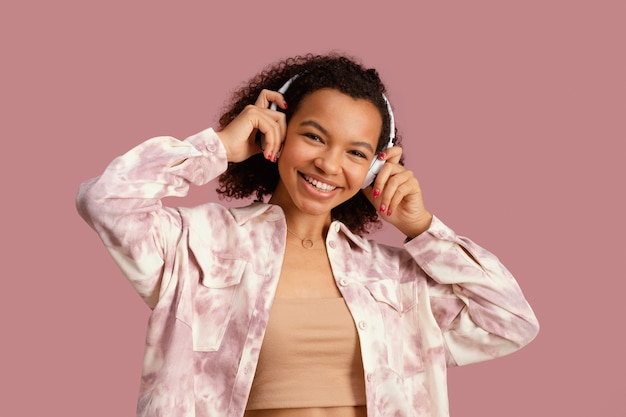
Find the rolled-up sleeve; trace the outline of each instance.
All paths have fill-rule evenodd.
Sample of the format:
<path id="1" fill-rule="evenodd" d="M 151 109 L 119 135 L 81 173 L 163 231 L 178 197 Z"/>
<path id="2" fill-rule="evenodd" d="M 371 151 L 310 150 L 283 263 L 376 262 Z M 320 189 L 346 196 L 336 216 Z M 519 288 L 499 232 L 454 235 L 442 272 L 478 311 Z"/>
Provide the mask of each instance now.
<path id="1" fill-rule="evenodd" d="M 99 177 L 93 178 L 80 185 L 76 198 L 77 211 L 98 234 L 118 265 L 144 300 L 153 308 L 156 303 L 163 273 L 164 261 L 180 236 L 182 227 L 179 213 L 176 209 L 163 207 L 160 199 L 171 196 L 185 197 L 191 185 L 203 185 L 224 172 L 227 166 L 226 151 L 213 129 L 207 129 L 184 140 L 166 136 L 149 139 L 113 160 Z"/>
<path id="2" fill-rule="evenodd" d="M 406 249 L 431 280 L 428 286 L 431 308 L 443 335 L 449 355 L 448 365 L 463 365 L 482 361 L 512 353 L 529 343 L 538 334 L 539 326 L 536 316 L 523 294 L 517 281 L 496 256 L 465 237 L 459 236 L 436 217 L 428 230 L 405 244 Z"/>

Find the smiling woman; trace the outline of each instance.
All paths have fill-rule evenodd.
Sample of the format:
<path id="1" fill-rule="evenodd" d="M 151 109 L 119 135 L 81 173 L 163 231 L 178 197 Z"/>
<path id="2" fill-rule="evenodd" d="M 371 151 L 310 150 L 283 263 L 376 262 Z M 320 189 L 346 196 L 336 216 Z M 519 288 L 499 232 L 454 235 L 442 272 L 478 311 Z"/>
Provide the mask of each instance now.
<path id="1" fill-rule="evenodd" d="M 448 416 L 446 368 L 490 359 L 513 352 L 533 340 L 538 330 L 537 321 L 514 278 L 494 255 L 453 231 L 425 208 L 419 182 L 404 165 L 391 109 L 378 73 L 343 55 L 306 56 L 281 61 L 252 78 L 233 98 L 216 131 L 209 128 L 182 141 L 167 136 L 150 139 L 114 160 L 101 175 L 82 184 L 77 195 L 78 211 L 100 236 L 117 264 L 153 311 L 148 328 L 137 415 L 147 417 L 247 416 L 334 417 L 361 416 Z M 219 192 L 229 198 L 256 197 L 254 204 L 230 209 L 213 203 L 192 207 L 162 207 L 162 197 L 185 195 L 191 185 L 203 185 L 219 177 Z M 383 219 L 408 237 L 402 247 L 387 247 L 363 236 Z M 374 181 L 366 180 L 368 173 L 380 169 Z"/>
<path id="2" fill-rule="evenodd" d="M 289 121 L 307 96 L 317 91 L 326 90 L 340 92 L 352 101 L 362 101 L 374 106 L 378 111 L 376 118 L 380 124 L 376 128 L 379 132 L 375 141 L 374 150 L 370 154 L 373 158 L 388 146 L 390 137 L 394 139 L 395 144 L 400 145 L 400 139 L 396 134 L 390 107 L 385 97 L 385 88 L 376 70 L 364 68 L 354 60 L 343 56 L 310 56 L 289 58 L 270 67 L 258 74 L 241 89 L 235 93 L 230 108 L 220 117 L 220 126 L 223 130 L 238 116 L 246 110 L 250 110 L 250 104 L 256 102 L 262 107 L 270 107 L 273 101 L 271 96 L 265 95 L 275 90 L 284 90 L 273 104 L 273 108 L 277 108 Z M 242 198 L 254 195 L 260 201 L 274 193 L 279 180 L 278 170 L 272 162 L 281 151 L 284 140 L 284 132 L 269 131 L 264 142 L 269 142 L 273 147 L 263 147 L 264 154 L 258 154 L 258 146 L 250 151 L 252 155 L 248 157 L 239 157 L 231 159 L 228 170 L 219 177 L 220 187 L 217 191 L 227 197 Z M 363 193 L 357 193 L 344 204 L 334 207 L 332 211 L 333 218 L 341 221 L 354 232 L 360 234 L 381 225 L 379 217 L 374 206 L 368 203 L 367 199 Z M 333 118 L 345 123 L 350 119 L 339 119 L 340 111 Z M 324 132 L 318 129 L 314 134 L 322 137 Z M 360 137 L 356 141 L 367 142 Z M 401 152 L 398 163 L 402 164 Z M 316 123 L 312 119 L 308 123 Z"/>
<path id="3" fill-rule="evenodd" d="M 313 229 L 313 218 L 320 216 L 318 230 L 322 230 L 331 210 L 349 200 L 359 192 L 364 179 L 371 162 L 375 157 L 374 153 L 380 136 L 382 120 L 379 110 L 370 102 L 364 99 L 355 99 L 334 89 L 322 89 L 314 92 L 303 99 L 289 123 L 281 155 L 278 161 L 279 181 L 269 202 L 281 206 L 288 217 L 306 215 L 310 217 L 306 223 Z M 302 235 L 311 234 L 312 230 L 299 230 Z"/>

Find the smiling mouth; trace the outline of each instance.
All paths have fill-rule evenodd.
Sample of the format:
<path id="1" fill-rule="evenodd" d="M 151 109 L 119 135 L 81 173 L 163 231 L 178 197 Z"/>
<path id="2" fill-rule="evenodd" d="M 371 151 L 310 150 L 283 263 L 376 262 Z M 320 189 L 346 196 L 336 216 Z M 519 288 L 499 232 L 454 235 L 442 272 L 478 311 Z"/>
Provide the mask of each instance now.
<path id="1" fill-rule="evenodd" d="M 337 187 L 322 182 L 311 178 L 303 174 L 300 175 L 304 178 L 305 182 L 306 181 L 313 186 L 318 190 L 324 192 L 329 192 L 334 191 Z"/>

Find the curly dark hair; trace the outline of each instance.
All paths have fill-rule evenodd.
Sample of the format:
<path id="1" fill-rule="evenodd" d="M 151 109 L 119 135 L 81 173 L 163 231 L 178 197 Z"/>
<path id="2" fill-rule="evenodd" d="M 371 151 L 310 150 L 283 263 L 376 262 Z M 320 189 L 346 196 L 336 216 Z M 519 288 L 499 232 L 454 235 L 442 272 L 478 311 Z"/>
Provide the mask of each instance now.
<path id="1" fill-rule="evenodd" d="M 390 122 L 387 105 L 384 98 L 385 87 L 375 69 L 367 69 L 353 58 L 339 54 L 332 53 L 325 55 L 316 55 L 310 54 L 288 58 L 267 67 L 234 93 L 230 103 L 219 119 L 220 128 L 224 128 L 243 110 L 246 105 L 254 103 L 263 89 L 277 90 L 288 80 L 297 75 L 284 95 L 289 107 L 285 111 L 287 123 L 297 110 L 303 98 L 320 89 L 329 88 L 337 90 L 353 98 L 368 100 L 377 107 L 381 115 L 383 122 L 376 153 L 384 149 L 389 140 Z M 247 198 L 254 194 L 258 201 L 273 193 L 279 181 L 278 165 L 267 160 L 259 153 L 241 162 L 235 163 L 229 162 L 227 170 L 219 177 L 219 186 L 216 191 L 221 198 Z M 332 218 L 342 222 L 354 233 L 361 235 L 382 226 L 377 211 L 360 190 L 356 195 L 342 204 L 332 209 L 331 214 Z M 397 145 L 400 138 L 394 133 Z"/>

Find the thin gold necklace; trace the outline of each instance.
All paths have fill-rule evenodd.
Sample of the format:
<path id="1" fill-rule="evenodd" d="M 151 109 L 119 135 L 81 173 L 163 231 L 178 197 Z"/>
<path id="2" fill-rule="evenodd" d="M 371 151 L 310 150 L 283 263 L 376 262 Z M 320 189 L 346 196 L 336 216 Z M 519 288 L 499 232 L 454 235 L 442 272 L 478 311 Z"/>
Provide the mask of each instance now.
<path id="1" fill-rule="evenodd" d="M 313 241 L 312 239 L 307 238 L 303 238 L 299 236 L 287 228 L 287 231 L 293 235 L 297 238 L 301 240 L 301 244 L 304 248 L 309 249 L 313 248 L 315 242 L 318 242 L 318 240 Z"/>

